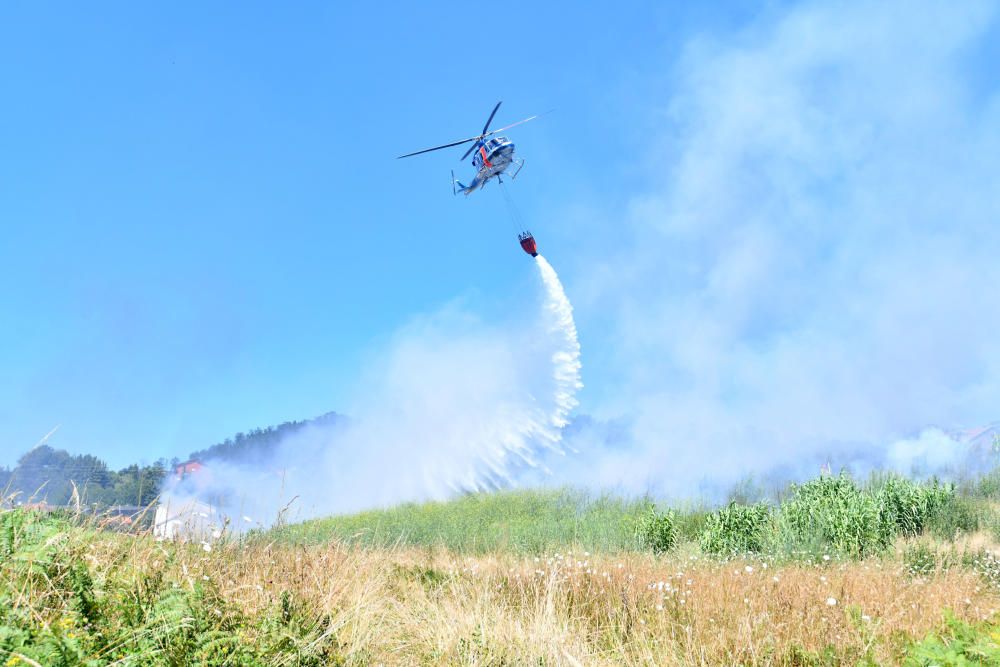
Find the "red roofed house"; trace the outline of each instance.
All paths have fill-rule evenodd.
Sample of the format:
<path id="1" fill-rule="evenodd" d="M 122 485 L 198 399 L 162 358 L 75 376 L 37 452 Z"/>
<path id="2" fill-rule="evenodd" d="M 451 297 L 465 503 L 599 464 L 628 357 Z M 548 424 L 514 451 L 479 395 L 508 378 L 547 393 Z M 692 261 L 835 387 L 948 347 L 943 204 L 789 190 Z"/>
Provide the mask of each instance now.
<path id="1" fill-rule="evenodd" d="M 200 461 L 194 460 L 190 460 L 179 464 L 175 468 L 175 475 L 177 480 L 179 481 L 190 475 L 196 474 L 202 470 L 204 466 Z"/>

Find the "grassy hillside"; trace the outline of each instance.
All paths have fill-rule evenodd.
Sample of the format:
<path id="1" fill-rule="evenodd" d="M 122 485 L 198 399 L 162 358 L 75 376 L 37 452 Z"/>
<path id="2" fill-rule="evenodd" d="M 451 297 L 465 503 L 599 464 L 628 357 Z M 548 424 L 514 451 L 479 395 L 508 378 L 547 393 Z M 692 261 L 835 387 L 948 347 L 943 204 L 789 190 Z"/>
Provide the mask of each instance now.
<path id="1" fill-rule="evenodd" d="M 241 537 L 221 535 L 202 543 L 156 542 L 147 532 L 105 532 L 93 518 L 0 508 L 0 660 L 5 665 L 494 665 L 677 665 L 1000 664 L 1000 547 L 993 477 L 958 492 L 951 486 L 887 478 L 860 485 L 846 477 L 824 477 L 788 490 L 779 504 L 733 504 L 714 510 L 657 507 L 645 499 L 626 500 L 560 489 L 471 495 L 446 503 L 425 503 L 314 521 Z"/>
<path id="2" fill-rule="evenodd" d="M 710 559 L 682 549 L 660 556 L 647 552 L 591 553 L 573 549 L 530 557 L 502 551 L 479 556 L 461 555 L 443 549 L 354 547 L 336 541 L 307 546 L 260 540 L 198 544 L 158 543 L 147 536 L 105 532 L 64 517 L 13 510 L 0 512 L 0 659 L 6 667 L 90 665 L 508 665 L 733 664 L 758 665 L 915 664 L 998 664 L 1000 628 L 994 621 L 1000 595 L 987 569 L 967 556 L 981 553 L 984 538 L 948 545 L 921 537 L 879 558 L 780 563 L 763 558 Z"/>
<path id="3" fill-rule="evenodd" d="M 640 549 L 636 528 L 654 505 L 649 499 L 629 499 L 608 495 L 596 496 L 573 489 L 523 490 L 467 495 L 448 502 L 408 503 L 395 507 L 309 521 L 274 531 L 271 535 L 287 543 L 318 544 L 333 540 L 379 547 L 406 546 L 439 546 L 456 552 L 478 554 L 498 551 L 537 554 L 572 545 L 592 551 L 614 552 Z M 702 520 L 705 513 L 692 509 L 685 512 L 686 524 Z"/>
<path id="4" fill-rule="evenodd" d="M 878 554 L 888 548 L 895 538 L 930 533 L 945 540 L 980 529 L 995 530 L 1000 538 L 1000 515 L 995 508 L 996 487 L 993 475 L 960 488 L 935 482 L 916 483 L 899 477 L 874 477 L 861 484 L 846 476 L 827 476 L 789 487 L 773 503 L 733 504 L 715 511 L 694 503 L 669 507 L 646 498 L 628 499 L 611 495 L 594 495 L 574 489 L 533 489 L 468 495 L 446 502 L 409 503 L 389 508 L 307 521 L 270 532 L 268 538 L 291 544 L 320 544 L 332 540 L 374 547 L 442 547 L 458 553 L 480 554 L 503 551 L 532 555 L 573 547 L 608 553 L 655 548 L 664 551 L 686 544 L 709 555 L 744 554 L 748 552 L 784 558 L 811 558 L 833 553 L 853 557 Z"/>

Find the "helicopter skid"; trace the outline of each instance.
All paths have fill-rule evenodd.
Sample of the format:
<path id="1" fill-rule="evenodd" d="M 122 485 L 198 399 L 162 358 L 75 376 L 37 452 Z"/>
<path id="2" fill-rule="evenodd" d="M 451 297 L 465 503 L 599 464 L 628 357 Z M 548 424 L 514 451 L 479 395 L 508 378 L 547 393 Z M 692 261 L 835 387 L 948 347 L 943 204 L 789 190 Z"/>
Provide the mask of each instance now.
<path id="1" fill-rule="evenodd" d="M 511 180 L 514 180 L 520 171 L 523 167 L 525 162 L 522 158 L 517 158 L 512 160 L 512 164 L 516 166 L 516 169 L 511 176 Z"/>

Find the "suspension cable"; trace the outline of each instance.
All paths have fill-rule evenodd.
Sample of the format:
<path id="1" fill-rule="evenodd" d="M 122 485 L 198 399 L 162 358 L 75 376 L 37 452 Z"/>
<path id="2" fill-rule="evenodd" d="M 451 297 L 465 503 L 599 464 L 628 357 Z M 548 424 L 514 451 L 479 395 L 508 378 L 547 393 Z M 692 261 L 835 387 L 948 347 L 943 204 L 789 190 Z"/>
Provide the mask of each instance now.
<path id="1" fill-rule="evenodd" d="M 519 234 L 527 230 L 522 215 L 508 192 L 504 183 L 498 180 L 498 184 L 503 195 L 511 216 L 512 223 L 516 226 Z"/>

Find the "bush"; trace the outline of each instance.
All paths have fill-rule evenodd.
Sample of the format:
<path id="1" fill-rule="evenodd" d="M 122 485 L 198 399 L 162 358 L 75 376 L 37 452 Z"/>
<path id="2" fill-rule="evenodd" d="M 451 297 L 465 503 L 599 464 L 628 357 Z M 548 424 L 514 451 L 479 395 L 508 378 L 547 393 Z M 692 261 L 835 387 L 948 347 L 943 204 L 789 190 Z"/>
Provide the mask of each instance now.
<path id="1" fill-rule="evenodd" d="M 915 541 L 905 545 L 902 552 L 902 560 L 908 572 L 914 576 L 927 576 L 933 574 L 937 569 L 946 570 L 962 563 L 965 556 L 961 557 L 954 551 L 939 551 L 925 541 Z"/>
<path id="2" fill-rule="evenodd" d="M 928 495 L 922 487 L 910 480 L 898 477 L 888 477 L 876 494 L 883 520 L 889 523 L 899 534 L 914 536 L 922 533 L 927 522 L 928 516 Z"/>
<path id="3" fill-rule="evenodd" d="M 997 468 L 980 478 L 973 487 L 975 495 L 991 499 L 995 499 L 1000 498 L 1000 468 Z"/>
<path id="4" fill-rule="evenodd" d="M 863 557 L 881 552 L 890 545 L 895 533 L 895 525 L 889 521 L 874 493 L 859 489 L 850 477 L 842 475 L 835 477 L 821 477 L 792 488 L 792 497 L 781 505 L 780 525 L 787 547 L 830 550 L 851 557 Z"/>
<path id="5" fill-rule="evenodd" d="M 971 500 L 952 495 L 935 506 L 928 523 L 928 527 L 932 535 L 944 540 L 952 540 L 959 532 L 966 533 L 975 532 L 979 527 L 979 518 L 977 509 Z"/>
<path id="6" fill-rule="evenodd" d="M 898 535 L 914 536 L 928 531 L 940 539 L 952 540 L 958 532 L 973 532 L 979 528 L 979 515 L 972 500 L 959 497 L 953 484 L 944 484 L 935 479 L 923 485 L 898 477 L 889 477 L 883 484 L 877 494 L 884 520 L 893 526 Z"/>
<path id="7" fill-rule="evenodd" d="M 733 555 L 749 553 L 760 553 L 764 548 L 772 523 L 771 509 L 765 504 L 742 505 L 731 503 L 727 506 L 709 516 L 700 538 L 701 549 L 707 553 L 715 555 Z"/>
<path id="8" fill-rule="evenodd" d="M 1000 648 L 994 638 L 997 632 L 996 626 L 988 623 L 974 625 L 955 618 L 953 614 L 946 612 L 944 628 L 930 633 L 924 639 L 908 648 L 904 664 L 916 666 L 933 665 L 993 665 L 1000 664 Z"/>
<path id="9" fill-rule="evenodd" d="M 709 510 L 699 506 L 694 506 L 685 508 L 679 508 L 675 514 L 676 537 L 678 542 L 697 541 L 702 533 L 711 513 Z"/>
<path id="10" fill-rule="evenodd" d="M 929 484 L 922 487 L 929 517 L 933 517 L 937 513 L 952 503 L 957 498 L 955 485 L 950 483 L 941 484 L 936 478 Z"/>
<path id="11" fill-rule="evenodd" d="M 976 572 L 989 585 L 994 588 L 1000 588 L 1000 557 L 985 549 L 980 549 L 975 551 L 967 551 L 963 553 L 961 561 L 962 565 Z"/>
<path id="12" fill-rule="evenodd" d="M 637 535 L 639 543 L 645 548 L 649 549 L 658 554 L 667 552 L 675 545 L 677 537 L 676 517 L 674 511 L 659 512 L 652 506 L 640 520 L 637 527 Z"/>

